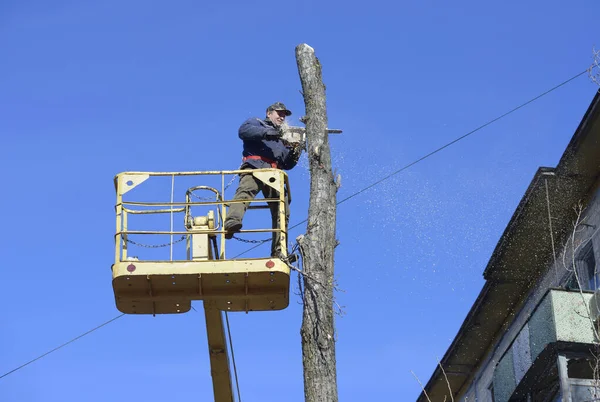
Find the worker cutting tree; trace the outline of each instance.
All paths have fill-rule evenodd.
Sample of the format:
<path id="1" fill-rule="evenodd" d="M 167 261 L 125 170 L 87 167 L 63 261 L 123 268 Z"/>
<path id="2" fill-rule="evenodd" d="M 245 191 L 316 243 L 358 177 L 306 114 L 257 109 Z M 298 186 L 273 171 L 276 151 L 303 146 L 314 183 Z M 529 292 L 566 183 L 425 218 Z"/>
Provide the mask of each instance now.
<path id="1" fill-rule="evenodd" d="M 243 143 L 243 158 L 240 170 L 271 168 L 289 170 L 296 166 L 302 150 L 302 145 L 298 143 L 289 143 L 282 138 L 284 134 L 282 128 L 286 118 L 292 114 L 283 103 L 277 102 L 266 108 L 266 115 L 265 119 L 251 118 L 245 121 L 239 128 L 239 136 Z M 265 198 L 279 198 L 279 192 L 257 179 L 251 174 L 241 173 L 239 185 L 232 200 L 253 200 L 261 190 Z M 241 230 L 243 218 L 249 203 L 235 203 L 230 206 L 227 218 L 224 224 L 227 239 L 233 238 L 233 234 Z M 273 232 L 271 256 L 278 258 L 281 254 L 279 232 Z M 273 228 L 279 227 L 279 221 L 278 204 L 269 202 Z M 289 220 L 288 195 L 285 193 L 286 228 Z"/>

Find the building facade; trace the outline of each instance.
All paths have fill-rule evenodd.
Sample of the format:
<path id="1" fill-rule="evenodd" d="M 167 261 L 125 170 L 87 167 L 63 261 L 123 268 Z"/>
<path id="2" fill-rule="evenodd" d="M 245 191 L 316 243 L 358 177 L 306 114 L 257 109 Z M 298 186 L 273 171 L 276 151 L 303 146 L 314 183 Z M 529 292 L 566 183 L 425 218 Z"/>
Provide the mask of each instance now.
<path id="1" fill-rule="evenodd" d="M 499 241 L 483 273 L 485 283 L 455 338 L 417 401 L 505 402 L 510 401 L 600 401 L 600 346 L 598 319 L 600 312 L 600 296 L 595 293 L 600 285 L 600 95 L 596 94 L 556 168 L 539 168 Z"/>

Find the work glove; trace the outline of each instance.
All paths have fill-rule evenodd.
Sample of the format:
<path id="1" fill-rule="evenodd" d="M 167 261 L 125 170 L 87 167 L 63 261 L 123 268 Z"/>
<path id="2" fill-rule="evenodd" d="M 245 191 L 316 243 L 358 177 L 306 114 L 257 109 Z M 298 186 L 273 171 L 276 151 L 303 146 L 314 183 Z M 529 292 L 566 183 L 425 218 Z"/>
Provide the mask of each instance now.
<path id="1" fill-rule="evenodd" d="M 270 140 L 276 140 L 281 139 L 282 135 L 282 132 L 279 130 L 273 128 L 269 128 L 266 133 L 265 135 L 265 139 Z"/>

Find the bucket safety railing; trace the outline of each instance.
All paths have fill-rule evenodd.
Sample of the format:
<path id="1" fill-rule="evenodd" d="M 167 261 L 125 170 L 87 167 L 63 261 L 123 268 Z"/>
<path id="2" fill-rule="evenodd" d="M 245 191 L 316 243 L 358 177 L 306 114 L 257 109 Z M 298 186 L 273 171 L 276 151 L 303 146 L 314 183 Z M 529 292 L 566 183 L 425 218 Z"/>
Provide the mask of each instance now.
<path id="1" fill-rule="evenodd" d="M 226 240 L 223 225 L 227 217 L 228 207 L 236 203 L 248 203 L 248 212 L 258 209 L 268 209 L 270 204 L 278 204 L 278 227 L 272 227 L 271 219 L 268 219 L 268 227 L 256 229 L 245 229 L 235 234 L 278 233 L 282 256 L 286 257 L 287 243 L 286 209 L 292 198 L 287 175 L 284 171 L 276 169 L 253 169 L 249 170 L 181 172 L 124 172 L 115 176 L 116 204 L 115 262 L 128 261 L 135 257 L 128 256 L 129 244 L 149 248 L 170 247 L 169 259 L 143 259 L 157 261 L 178 261 L 189 260 L 191 244 L 193 234 L 209 234 L 215 246 L 215 259 L 226 259 Z M 252 174 L 256 179 L 277 190 L 279 197 L 266 199 L 258 197 L 253 200 L 234 200 L 226 198 L 225 193 L 240 174 Z M 136 200 L 132 190 L 140 187 L 156 177 L 171 177 L 171 190 L 167 201 L 152 202 Z M 154 216 L 170 214 L 170 230 L 140 230 L 131 228 L 132 216 Z M 188 177 L 194 177 L 195 184 L 188 187 L 185 192 L 184 201 L 176 201 L 175 184 L 178 179 L 189 181 Z M 184 258 L 174 258 L 173 253 L 174 245 L 185 240 L 186 253 Z M 153 238 L 152 245 L 143 244 L 131 238 Z M 205 215 L 194 216 L 193 211 L 200 209 L 209 212 Z M 183 223 L 180 230 L 176 230 L 175 217 L 179 215 L 177 222 Z M 155 239 L 164 239 L 167 235 L 170 241 L 161 243 Z M 209 197 L 199 197 L 198 192 L 211 195 Z M 146 223 L 152 226 L 153 220 L 148 218 Z M 211 186 L 205 182 L 209 182 L 218 184 Z M 233 199 L 233 188 L 230 192 Z"/>

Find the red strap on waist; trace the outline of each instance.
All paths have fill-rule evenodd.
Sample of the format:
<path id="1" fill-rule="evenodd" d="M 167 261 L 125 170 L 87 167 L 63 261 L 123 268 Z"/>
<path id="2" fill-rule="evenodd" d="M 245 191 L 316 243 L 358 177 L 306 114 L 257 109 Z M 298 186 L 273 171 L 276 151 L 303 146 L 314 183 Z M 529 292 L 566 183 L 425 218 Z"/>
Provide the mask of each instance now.
<path id="1" fill-rule="evenodd" d="M 270 164 L 272 168 L 278 168 L 278 166 L 277 162 L 274 161 L 264 157 L 256 155 L 252 155 L 244 157 L 243 156 L 243 160 L 244 162 L 249 159 L 254 160 L 260 160 L 262 161 Z"/>

